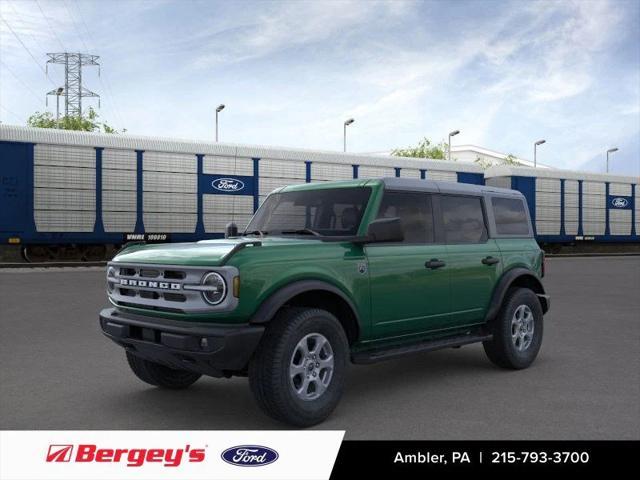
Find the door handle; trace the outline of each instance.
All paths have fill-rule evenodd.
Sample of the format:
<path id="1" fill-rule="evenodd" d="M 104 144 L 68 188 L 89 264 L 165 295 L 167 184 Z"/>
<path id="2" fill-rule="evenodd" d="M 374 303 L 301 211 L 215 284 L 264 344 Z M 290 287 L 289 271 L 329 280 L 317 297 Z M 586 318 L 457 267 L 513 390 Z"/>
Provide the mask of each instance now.
<path id="1" fill-rule="evenodd" d="M 494 265 L 500 262 L 501 261 L 497 258 L 491 256 L 487 256 L 481 260 L 482 263 L 486 265 Z"/>
<path id="2" fill-rule="evenodd" d="M 432 259 L 426 262 L 425 263 L 425 267 L 431 269 L 437 269 L 445 266 L 446 264 L 445 262 L 437 259 Z"/>

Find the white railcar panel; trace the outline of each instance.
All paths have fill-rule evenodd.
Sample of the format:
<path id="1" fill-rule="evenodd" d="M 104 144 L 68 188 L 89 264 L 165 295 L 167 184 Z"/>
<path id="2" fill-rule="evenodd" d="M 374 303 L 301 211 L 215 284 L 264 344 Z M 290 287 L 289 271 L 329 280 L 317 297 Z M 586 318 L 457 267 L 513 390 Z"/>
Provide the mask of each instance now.
<path id="1" fill-rule="evenodd" d="M 433 180 L 444 181 L 457 182 L 457 173 L 448 171 L 436 170 L 428 170 L 426 173 L 426 179 Z"/>
<path id="2" fill-rule="evenodd" d="M 583 184 L 583 191 L 582 189 L 583 194 L 589 194 L 606 195 L 606 186 L 604 182 L 600 182 L 584 181 Z"/>
<path id="3" fill-rule="evenodd" d="M 95 192 L 92 190 L 58 189 L 34 188 L 34 210 L 77 210 L 81 211 L 88 210 L 95 210 Z"/>
<path id="4" fill-rule="evenodd" d="M 96 150 L 90 147 L 78 147 L 62 145 L 36 144 L 34 147 L 34 164 L 42 166 L 76 167 L 81 168 L 95 168 Z"/>
<path id="5" fill-rule="evenodd" d="M 598 235 L 604 235 L 605 229 L 605 222 L 583 222 L 583 233 L 585 236 Z"/>
<path id="6" fill-rule="evenodd" d="M 87 189 L 90 190 L 95 190 L 95 169 L 91 168 L 64 167 L 52 166 L 42 166 L 36 165 L 34 168 L 34 187 L 39 188 Z"/>
<path id="7" fill-rule="evenodd" d="M 311 176 L 312 182 L 316 180 L 328 181 L 333 180 L 347 180 L 353 178 L 353 167 L 349 164 L 337 164 L 329 163 L 315 162 L 311 164 Z"/>
<path id="8" fill-rule="evenodd" d="M 284 186 L 301 184 L 306 182 L 302 179 L 298 178 L 259 178 L 259 195 L 262 196 L 268 195 L 271 192 L 276 189 Z"/>
<path id="9" fill-rule="evenodd" d="M 610 183 L 609 190 L 610 195 L 614 195 L 631 196 L 632 192 L 631 184 L 614 183 Z"/>
<path id="10" fill-rule="evenodd" d="M 102 205 L 103 211 L 125 212 L 136 211 L 137 205 L 137 195 L 135 191 L 125 191 L 103 190 L 102 195 Z"/>
<path id="11" fill-rule="evenodd" d="M 364 179 L 368 178 L 391 177 L 395 177 L 395 169 L 392 167 L 382 167 L 376 166 L 360 165 L 358 169 L 358 178 Z"/>
<path id="12" fill-rule="evenodd" d="M 206 155 L 203 161 L 203 173 L 209 174 L 253 176 L 253 161 L 251 158 L 241 157 L 229 157 Z"/>
<path id="13" fill-rule="evenodd" d="M 304 180 L 306 177 L 306 165 L 304 161 L 297 161 L 277 160 L 264 158 L 259 161 L 259 169 L 260 181 L 262 182 L 263 178 L 291 178 Z M 304 183 L 299 181 L 293 183 Z"/>
<path id="14" fill-rule="evenodd" d="M 577 235 L 578 233 L 578 222 L 566 222 L 565 220 L 565 234 L 568 235 Z"/>
<path id="15" fill-rule="evenodd" d="M 102 169 L 129 170 L 137 170 L 137 156 L 136 151 L 112 149 L 104 149 L 102 153 Z"/>
<path id="16" fill-rule="evenodd" d="M 103 211 L 103 223 L 105 232 L 113 233 L 116 232 L 134 232 L 136 221 L 136 210 L 128 212 L 114 211 Z"/>
<path id="17" fill-rule="evenodd" d="M 490 177 L 485 180 L 486 185 L 488 186 L 492 186 L 500 188 L 504 188 L 511 189 L 511 177 Z"/>
<path id="18" fill-rule="evenodd" d="M 602 221 L 604 224 L 606 217 L 606 211 L 607 210 L 603 209 L 583 208 L 583 221 L 590 222 Z"/>
<path id="19" fill-rule="evenodd" d="M 203 197 L 203 212 L 206 214 L 238 214 L 253 215 L 253 197 L 251 196 L 212 194 L 205 194 Z"/>
<path id="20" fill-rule="evenodd" d="M 540 220 L 536 219 L 536 230 L 537 234 L 542 235 L 558 235 L 560 232 L 560 221 L 544 220 Z"/>
<path id="21" fill-rule="evenodd" d="M 148 151 L 143 152 L 143 170 L 157 172 L 197 173 L 197 155 Z"/>
<path id="22" fill-rule="evenodd" d="M 574 180 L 565 180 L 565 193 L 576 193 L 576 195 L 579 191 L 579 182 Z"/>
<path id="23" fill-rule="evenodd" d="M 400 172 L 402 178 L 415 178 L 419 179 L 421 178 L 421 174 L 420 169 L 402 168 Z"/>
<path id="24" fill-rule="evenodd" d="M 34 210 L 34 216 L 37 232 L 93 232 L 95 224 L 95 211 L 75 211 L 67 210 L 63 211 L 55 210 Z"/>
<path id="25" fill-rule="evenodd" d="M 584 194 L 582 197 L 582 202 L 583 208 L 589 208 L 606 209 L 606 196 L 600 195 Z"/>
<path id="26" fill-rule="evenodd" d="M 569 193 L 565 192 L 564 199 L 565 207 L 573 207 L 577 208 L 579 205 L 579 195 L 576 193 Z"/>
<path id="27" fill-rule="evenodd" d="M 143 196 L 143 212 L 150 212 L 183 213 L 197 213 L 197 194 L 171 193 L 145 192 Z"/>
<path id="28" fill-rule="evenodd" d="M 631 210 L 611 209 L 609 210 L 610 228 L 610 234 L 615 235 L 631 235 Z"/>
<path id="29" fill-rule="evenodd" d="M 537 192 L 535 197 L 536 211 L 539 207 L 546 206 L 550 206 L 555 207 L 559 209 L 560 207 L 560 201 L 561 199 L 560 192 Z"/>
<path id="30" fill-rule="evenodd" d="M 559 205 L 554 207 L 548 206 L 536 207 L 536 220 L 543 220 L 560 221 L 560 209 Z"/>
<path id="31" fill-rule="evenodd" d="M 244 214 L 237 214 L 233 215 L 213 213 L 214 214 L 203 214 L 203 220 L 206 233 L 223 233 L 228 222 L 233 222 L 238 226 L 239 231 L 243 231 L 248 224 L 252 216 Z"/>
<path id="32" fill-rule="evenodd" d="M 541 178 L 536 178 L 535 184 L 536 192 L 560 192 L 561 188 L 561 183 L 559 179 Z"/>
<path id="33" fill-rule="evenodd" d="M 143 187 L 144 191 L 168 192 L 183 193 L 197 193 L 197 175 L 193 174 L 186 174 L 163 172 L 157 172 L 145 171 L 143 177 Z"/>
<path id="34" fill-rule="evenodd" d="M 103 190 L 132 191 L 136 191 L 137 181 L 137 175 L 135 170 L 123 170 L 103 169 L 102 174 L 102 180 Z"/>
<path id="35" fill-rule="evenodd" d="M 185 213 L 178 214 L 169 213 L 145 212 L 143 220 L 146 232 L 157 233 L 191 233 L 195 232 L 197 220 L 197 214 Z"/>

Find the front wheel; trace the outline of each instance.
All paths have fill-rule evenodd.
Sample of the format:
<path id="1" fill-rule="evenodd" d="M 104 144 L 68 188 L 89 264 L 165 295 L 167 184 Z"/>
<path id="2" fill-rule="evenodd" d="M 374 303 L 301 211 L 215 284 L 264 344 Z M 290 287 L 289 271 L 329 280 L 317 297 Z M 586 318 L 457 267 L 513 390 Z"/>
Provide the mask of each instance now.
<path id="1" fill-rule="evenodd" d="M 325 420 L 336 406 L 342 394 L 349 349 L 345 333 L 339 321 L 330 312 L 313 308 L 287 308 L 279 312 L 269 325 L 249 365 L 249 380 L 252 391 L 260 407 L 270 416 L 282 422 L 301 427 L 311 426 Z"/>
<path id="2" fill-rule="evenodd" d="M 515 288 L 508 291 L 500 311 L 490 325 L 493 336 L 492 340 L 483 342 L 484 349 L 489 359 L 496 365 L 504 368 L 517 369 L 527 368 L 535 359 L 541 346 L 543 333 L 543 314 L 539 299 L 534 292 L 526 288 Z"/>

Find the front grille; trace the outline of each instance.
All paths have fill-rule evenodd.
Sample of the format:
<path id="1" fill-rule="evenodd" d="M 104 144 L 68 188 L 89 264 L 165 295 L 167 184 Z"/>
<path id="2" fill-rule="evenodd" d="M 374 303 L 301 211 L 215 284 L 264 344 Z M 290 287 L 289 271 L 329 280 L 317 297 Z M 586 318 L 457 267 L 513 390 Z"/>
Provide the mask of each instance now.
<path id="1" fill-rule="evenodd" d="M 201 284 L 202 279 L 206 273 L 213 271 L 220 273 L 225 279 L 228 286 L 232 285 L 233 279 L 238 273 L 236 268 L 229 266 L 213 268 L 207 267 L 181 267 L 173 266 L 121 264 L 117 262 L 111 262 L 108 267 L 107 281 L 109 285 L 108 290 L 110 301 L 117 306 L 138 308 L 175 313 L 194 313 L 218 310 L 229 309 L 237 304 L 237 299 L 230 292 L 222 303 L 214 307 L 204 301 L 201 291 L 197 289 Z"/>

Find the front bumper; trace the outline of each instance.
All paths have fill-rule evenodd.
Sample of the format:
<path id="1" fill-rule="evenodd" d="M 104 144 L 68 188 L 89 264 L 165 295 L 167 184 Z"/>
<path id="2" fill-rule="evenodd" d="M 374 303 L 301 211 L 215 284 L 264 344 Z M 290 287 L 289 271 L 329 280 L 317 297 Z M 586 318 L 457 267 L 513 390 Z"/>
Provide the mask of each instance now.
<path id="1" fill-rule="evenodd" d="M 216 377 L 227 376 L 245 371 L 250 358 L 257 346 L 264 331 L 264 326 L 247 324 L 237 325 L 229 325 L 183 322 L 122 312 L 113 307 L 100 311 L 100 326 L 106 336 L 136 356 L 177 369 L 181 369 Z"/>

